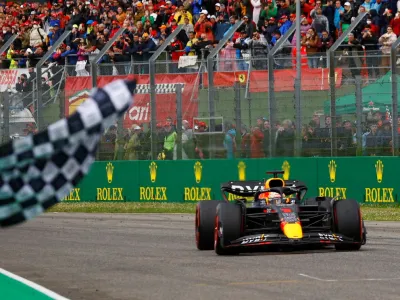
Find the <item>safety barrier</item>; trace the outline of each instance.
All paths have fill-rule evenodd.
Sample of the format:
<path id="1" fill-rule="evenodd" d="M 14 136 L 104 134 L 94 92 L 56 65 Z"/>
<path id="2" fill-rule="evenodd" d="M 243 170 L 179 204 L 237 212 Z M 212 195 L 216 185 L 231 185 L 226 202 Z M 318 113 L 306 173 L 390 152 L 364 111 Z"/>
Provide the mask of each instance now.
<path id="1" fill-rule="evenodd" d="M 129 161 L 95 162 L 89 174 L 78 187 L 73 190 L 65 200 L 69 202 L 106 201 L 134 201 L 189 202 L 212 199 L 222 199 L 220 191 L 220 183 L 235 180 L 259 180 L 270 177 L 265 172 L 269 170 L 284 170 L 283 179 L 300 180 L 306 183 L 309 190 L 306 197 L 325 196 L 356 199 L 360 203 L 392 203 L 397 202 L 399 187 L 397 174 L 400 167 L 400 160 L 395 157 L 330 157 L 328 158 L 283 158 L 236 160 L 196 160 L 174 161 Z"/>

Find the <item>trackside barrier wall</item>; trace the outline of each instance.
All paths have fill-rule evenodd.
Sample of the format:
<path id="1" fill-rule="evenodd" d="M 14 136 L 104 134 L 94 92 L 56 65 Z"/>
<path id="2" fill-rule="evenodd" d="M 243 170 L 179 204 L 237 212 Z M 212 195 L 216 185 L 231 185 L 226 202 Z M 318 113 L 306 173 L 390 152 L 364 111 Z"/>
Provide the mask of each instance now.
<path id="1" fill-rule="evenodd" d="M 195 160 L 173 161 L 129 161 L 95 162 L 88 175 L 77 188 L 75 188 L 65 200 L 69 202 L 112 201 L 140 201 L 175 202 L 188 203 L 200 200 L 214 199 L 221 200 L 220 186 L 222 182 L 233 180 L 259 180 L 270 176 L 264 173 L 268 170 L 284 170 L 283 179 L 294 179 L 304 181 L 309 188 L 307 197 L 324 196 L 355 199 L 361 203 L 391 203 L 398 202 L 398 194 L 400 190 L 399 180 L 397 175 L 400 168 L 400 160 L 395 157 L 363 157 L 331 158 L 285 158 L 238 160 Z"/>

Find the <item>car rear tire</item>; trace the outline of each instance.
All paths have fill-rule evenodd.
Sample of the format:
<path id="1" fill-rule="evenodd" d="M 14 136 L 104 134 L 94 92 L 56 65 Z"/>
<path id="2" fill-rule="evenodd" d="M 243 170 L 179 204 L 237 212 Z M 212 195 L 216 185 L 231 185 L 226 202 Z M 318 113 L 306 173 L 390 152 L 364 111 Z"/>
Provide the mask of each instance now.
<path id="1" fill-rule="evenodd" d="M 198 250 L 214 250 L 214 225 L 216 213 L 216 209 L 218 205 L 222 202 L 218 200 L 207 200 L 205 201 L 201 201 L 197 203 L 196 208 L 195 223 L 195 227 L 196 245 Z"/>
<path id="2" fill-rule="evenodd" d="M 335 229 L 336 233 L 341 234 L 347 237 L 354 239 L 354 243 L 346 244 L 335 244 L 336 250 L 347 251 L 356 251 L 360 249 L 363 241 L 362 222 L 359 204 L 356 200 L 347 199 L 345 200 L 339 200 L 334 203 L 334 212 L 333 210 Z"/>
<path id="3" fill-rule="evenodd" d="M 220 203 L 217 207 L 217 211 L 215 219 L 214 244 L 214 248 L 215 252 L 219 255 L 229 255 L 238 254 L 239 252 L 238 248 L 228 248 L 225 246 L 229 245 L 229 242 L 234 240 L 240 238 L 242 229 L 242 213 L 241 208 L 239 205 L 232 203 Z"/>

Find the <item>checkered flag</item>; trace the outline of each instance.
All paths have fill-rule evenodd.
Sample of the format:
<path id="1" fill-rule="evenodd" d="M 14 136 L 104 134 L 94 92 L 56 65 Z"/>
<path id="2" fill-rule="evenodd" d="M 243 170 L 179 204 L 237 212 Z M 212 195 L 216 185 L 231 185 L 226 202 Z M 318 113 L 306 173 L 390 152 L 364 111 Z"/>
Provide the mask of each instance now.
<path id="1" fill-rule="evenodd" d="M 23 139 L 17 139 L 0 147 L 0 226 L 4 227 L 17 224 L 33 218 L 60 201 L 70 193 L 71 189 L 77 185 L 88 172 L 95 158 L 95 153 L 104 130 L 117 121 L 132 103 L 132 96 L 137 83 L 133 81 L 116 80 L 101 89 L 94 89 L 88 99 L 78 107 L 76 112 L 69 117 L 58 121 L 50 125 L 46 130 L 34 135 L 30 135 Z"/>

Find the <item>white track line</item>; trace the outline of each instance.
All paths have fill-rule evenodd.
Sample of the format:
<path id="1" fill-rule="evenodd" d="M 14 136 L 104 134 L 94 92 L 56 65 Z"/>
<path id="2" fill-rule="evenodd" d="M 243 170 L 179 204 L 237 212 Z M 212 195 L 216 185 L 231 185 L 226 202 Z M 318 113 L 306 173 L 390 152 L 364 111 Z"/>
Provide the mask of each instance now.
<path id="1" fill-rule="evenodd" d="M 58 294 L 39 285 L 33 282 L 21 277 L 17 275 L 0 268 L 0 273 L 6 276 L 22 283 L 32 288 L 45 295 L 54 299 L 55 300 L 70 300 Z"/>
<path id="2" fill-rule="evenodd" d="M 298 275 L 312 279 L 319 281 L 330 282 L 335 282 L 339 280 L 335 280 L 333 279 L 331 280 L 323 279 L 316 277 L 311 276 L 304 274 L 298 274 Z"/>
<path id="3" fill-rule="evenodd" d="M 388 281 L 399 280 L 400 278 L 369 278 L 345 279 L 341 280 L 331 279 L 324 279 L 300 273 L 298 275 L 312 279 L 319 281 L 328 282 L 353 281 Z"/>

